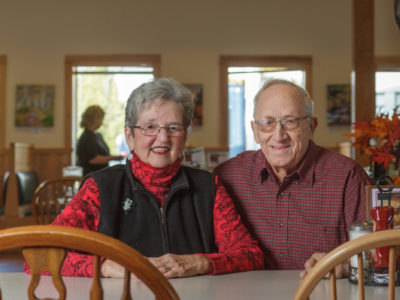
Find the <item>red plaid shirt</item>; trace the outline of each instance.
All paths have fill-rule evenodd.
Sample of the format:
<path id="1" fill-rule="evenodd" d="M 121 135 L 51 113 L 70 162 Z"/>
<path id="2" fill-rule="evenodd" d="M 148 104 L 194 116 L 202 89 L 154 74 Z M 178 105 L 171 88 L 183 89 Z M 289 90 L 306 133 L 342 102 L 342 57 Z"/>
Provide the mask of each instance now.
<path id="1" fill-rule="evenodd" d="M 337 153 L 331 152 L 316 145 L 311 141 L 307 153 L 297 172 L 287 176 L 281 184 L 274 175 L 261 150 L 244 152 L 217 167 L 215 171 L 231 196 L 249 229 L 260 242 L 264 255 L 265 269 L 303 269 L 305 261 L 315 252 L 328 252 L 348 239 L 348 227 L 353 221 L 365 219 L 365 185 L 369 184 L 369 179 L 363 168 L 353 160 Z"/>

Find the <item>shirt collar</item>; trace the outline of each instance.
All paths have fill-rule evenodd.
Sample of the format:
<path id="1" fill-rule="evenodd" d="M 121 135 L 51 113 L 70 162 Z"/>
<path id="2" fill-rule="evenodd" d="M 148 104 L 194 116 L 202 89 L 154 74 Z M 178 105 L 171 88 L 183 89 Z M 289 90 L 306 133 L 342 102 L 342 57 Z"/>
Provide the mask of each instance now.
<path id="1" fill-rule="evenodd" d="M 289 178 L 302 180 L 301 181 L 303 185 L 312 186 L 314 177 L 314 166 L 315 166 L 318 149 L 314 142 L 310 140 L 308 148 L 300 165 L 298 169 L 293 173 L 288 175 Z M 259 170 L 260 178 L 261 182 L 265 182 L 269 178 L 278 182 L 276 177 L 273 172 L 272 168 L 265 158 L 265 157 L 260 148 L 257 154 L 255 160 L 255 165 Z"/>

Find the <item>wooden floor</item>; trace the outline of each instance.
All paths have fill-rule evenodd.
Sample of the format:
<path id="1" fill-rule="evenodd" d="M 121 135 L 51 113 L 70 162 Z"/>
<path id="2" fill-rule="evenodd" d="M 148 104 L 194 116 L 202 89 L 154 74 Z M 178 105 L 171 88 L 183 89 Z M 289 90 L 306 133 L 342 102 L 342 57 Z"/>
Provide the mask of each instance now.
<path id="1" fill-rule="evenodd" d="M 21 253 L 0 253 L 0 272 L 23 272 L 24 270 L 24 259 Z"/>

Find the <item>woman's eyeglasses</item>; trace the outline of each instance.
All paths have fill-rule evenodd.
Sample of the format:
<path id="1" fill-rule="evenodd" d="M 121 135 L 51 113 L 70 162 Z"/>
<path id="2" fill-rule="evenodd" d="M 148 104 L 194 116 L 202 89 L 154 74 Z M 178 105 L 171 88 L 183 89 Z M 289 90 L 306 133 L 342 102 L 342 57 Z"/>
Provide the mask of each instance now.
<path id="1" fill-rule="evenodd" d="M 184 126 L 177 124 L 173 124 L 166 126 L 161 126 L 157 124 L 147 123 L 149 124 L 144 124 L 139 126 L 135 126 L 132 128 L 136 128 L 140 129 L 141 134 L 148 136 L 154 136 L 158 135 L 162 128 L 166 129 L 167 133 L 169 136 L 178 137 L 184 135 L 185 131 L 185 130 Z"/>

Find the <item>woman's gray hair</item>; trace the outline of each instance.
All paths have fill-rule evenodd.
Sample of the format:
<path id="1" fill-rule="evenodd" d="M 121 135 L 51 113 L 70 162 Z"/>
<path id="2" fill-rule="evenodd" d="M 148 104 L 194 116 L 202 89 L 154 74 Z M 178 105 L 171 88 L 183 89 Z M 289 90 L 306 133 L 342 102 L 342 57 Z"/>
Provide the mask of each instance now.
<path id="1" fill-rule="evenodd" d="M 254 118 L 255 114 L 256 107 L 259 97 L 263 91 L 274 85 L 282 84 L 291 86 L 295 88 L 300 94 L 304 96 L 305 106 L 306 115 L 310 117 L 312 116 L 314 107 L 314 103 L 311 99 L 309 94 L 305 89 L 298 85 L 290 81 L 282 79 L 271 79 L 273 80 L 266 81 L 262 86 L 255 96 L 254 99 L 254 107 L 253 116 Z"/>
<path id="2" fill-rule="evenodd" d="M 190 126 L 194 111 L 194 103 L 192 93 L 185 87 L 182 84 L 171 78 L 157 78 L 149 82 L 143 84 L 134 90 L 129 97 L 127 103 L 125 110 L 125 126 L 131 128 L 136 126 L 140 113 L 150 104 L 159 102 L 162 100 L 166 100 L 175 102 L 182 108 L 183 116 L 183 125 L 186 129 Z"/>

